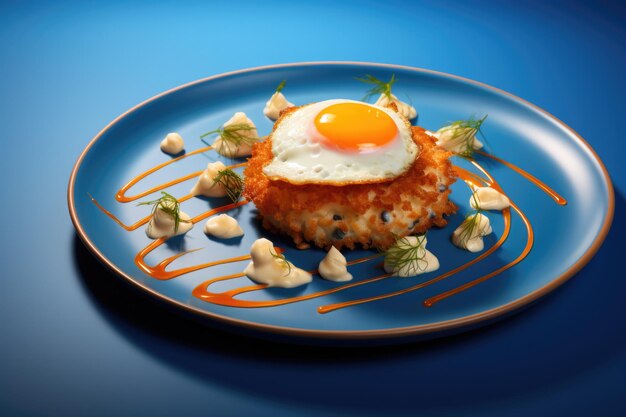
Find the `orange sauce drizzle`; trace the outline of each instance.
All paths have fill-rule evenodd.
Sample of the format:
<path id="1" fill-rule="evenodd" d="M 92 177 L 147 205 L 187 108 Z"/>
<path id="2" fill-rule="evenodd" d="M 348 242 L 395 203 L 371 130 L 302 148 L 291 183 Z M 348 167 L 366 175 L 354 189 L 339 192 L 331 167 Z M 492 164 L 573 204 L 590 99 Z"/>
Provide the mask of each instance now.
<path id="1" fill-rule="evenodd" d="M 195 288 L 192 293 L 195 297 L 214 304 L 233 307 L 253 308 L 277 306 L 320 297 L 358 286 L 375 282 L 392 277 L 393 273 L 387 273 L 375 277 L 347 284 L 326 290 L 294 297 L 276 300 L 260 301 L 243 300 L 234 298 L 238 295 L 267 288 L 267 285 L 255 285 L 238 288 L 220 293 L 209 292 L 208 287 L 213 283 L 231 278 L 220 277 L 204 282 Z M 510 210 L 506 208 L 503 212 L 505 220 L 505 230 L 499 241 L 491 248 L 479 257 L 456 269 L 425 283 L 419 284 L 419 288 L 432 284 L 455 274 L 488 256 L 500 247 L 508 237 L 510 226 Z M 394 293 L 375 297 L 318 308 L 318 312 L 323 313 L 353 305 L 393 296 L 399 294 Z M 475 185 L 482 183 L 486 184 L 490 183 L 471 172 L 459 167 L 455 167 L 457 174 L 463 179 Z M 351 265 L 373 259 L 381 255 L 375 255 L 371 257 L 362 258 L 347 263 Z M 502 191 L 498 184 L 493 184 L 498 191 Z M 230 277 L 235 278 L 244 276 L 239 274 Z M 309 271 L 314 274 L 318 271 Z"/>
<path id="2" fill-rule="evenodd" d="M 534 241 L 534 233 L 531 225 L 528 219 L 522 211 L 515 204 L 511 202 L 511 205 L 520 216 L 522 219 L 527 229 L 527 241 L 524 249 L 520 255 L 516 259 L 509 263 L 488 274 L 482 276 L 460 286 L 424 300 L 423 304 L 427 307 L 431 307 L 436 303 L 475 286 L 492 278 L 521 262 L 528 254 L 532 248 Z"/>
<path id="3" fill-rule="evenodd" d="M 426 287 L 448 278 L 468 268 L 486 258 L 502 246 L 507 239 L 510 232 L 510 209 L 503 210 L 504 226 L 504 230 L 502 235 L 498 241 L 491 248 L 472 260 L 450 271 L 424 282 L 415 285 L 405 289 L 381 295 L 322 306 L 318 307 L 318 312 L 324 314 L 340 309 L 369 302 L 380 300 L 397 296 L 412 292 Z M 432 304 L 424 304 L 429 308 Z M 458 290 L 458 293 L 467 288 Z"/>
<path id="4" fill-rule="evenodd" d="M 128 231 L 132 231 L 148 223 L 152 216 L 151 214 L 147 216 L 130 225 L 125 224 L 116 216 L 108 210 L 101 205 L 94 197 L 90 196 L 92 201 L 102 212 L 113 220 L 119 225 L 123 228 Z M 178 199 L 178 202 L 181 203 L 188 200 L 194 196 L 190 194 L 185 196 Z"/>
<path id="5" fill-rule="evenodd" d="M 504 229 L 502 234 L 498 241 L 490 248 L 479 256 L 464 264 L 452 270 L 431 279 L 402 290 L 366 298 L 359 299 L 318 307 L 318 312 L 324 314 L 340 309 L 356 305 L 393 297 L 421 289 L 441 281 L 454 275 L 464 270 L 486 258 L 502 246 L 509 236 L 511 221 L 510 209 L 507 208 L 502 211 L 504 222 Z M 481 182 L 485 184 L 491 184 L 498 192 L 503 192 L 500 186 L 489 176 L 490 181 L 485 180 L 473 173 L 460 167 L 455 166 L 454 169 L 459 177 L 475 186 L 479 186 Z"/>
<path id="6" fill-rule="evenodd" d="M 133 201 L 169 187 L 199 176 L 202 174 L 203 170 L 195 172 L 157 186 L 133 196 L 127 196 L 125 195 L 127 191 L 143 179 L 166 166 L 179 161 L 193 155 L 199 154 L 213 149 L 213 146 L 207 146 L 185 154 L 160 164 L 138 175 L 121 188 L 117 193 L 115 198 L 119 202 L 125 203 Z M 246 165 L 246 162 L 232 165 L 226 167 L 226 169 L 235 169 Z"/>
<path id="7" fill-rule="evenodd" d="M 436 303 L 473 287 L 494 277 L 516 265 L 524 259 L 531 250 L 534 243 L 534 232 L 531 224 L 526 215 L 520 210 L 518 206 L 511 201 L 511 205 L 521 218 L 527 230 L 527 241 L 525 247 L 520 255 L 511 262 L 492 272 L 482 276 L 460 286 L 424 300 L 423 304 L 427 307 L 431 307 Z M 544 185 L 549 192 L 553 193 L 564 202 L 562 204 L 555 198 L 556 202 L 561 205 L 565 205 L 568 202 L 562 198 L 547 186 L 531 175 L 527 174 L 531 177 L 530 180 L 537 185 L 536 181 Z M 497 184 L 491 175 L 480 165 L 476 161 L 472 161 L 472 164 L 487 176 L 495 184 Z M 516 170 L 523 171 L 519 168 L 515 167 Z"/>
<path id="8" fill-rule="evenodd" d="M 557 204 L 562 205 L 567 205 L 567 200 L 543 182 L 531 174 L 524 170 L 509 162 L 490 154 L 479 150 L 475 152 L 497 161 L 518 173 L 531 182 L 551 197 Z"/>
<path id="9" fill-rule="evenodd" d="M 210 292 L 209 287 L 216 282 L 243 277 L 243 272 L 210 279 L 197 286 L 192 292 L 193 296 L 210 303 L 227 306 L 252 308 L 277 306 L 320 297 L 358 286 L 379 281 L 394 276 L 390 273 L 309 294 L 283 299 L 260 301 L 236 299 L 238 295 L 267 288 L 265 284 L 244 286 L 219 293 Z M 450 277 L 468 268 L 489 256 L 505 243 L 510 233 L 511 223 L 511 209 L 503 209 L 504 231 L 496 244 L 472 260 L 450 271 L 429 280 L 402 290 L 376 296 L 322 306 L 318 308 L 318 313 L 326 313 L 351 306 L 401 295 L 426 287 Z M 160 280 L 168 280 L 185 274 L 218 265 L 249 260 L 251 255 L 242 255 L 169 271 L 165 269 L 177 259 L 198 249 L 182 252 L 165 259 L 152 267 L 145 262 L 146 256 L 165 242 L 168 238 L 160 238 L 149 244 L 135 256 L 135 262 L 139 269 L 153 278 Z M 492 278 L 522 261 L 532 249 L 534 238 L 533 229 L 528 219 L 516 204 L 511 202 L 511 206 L 521 217 L 527 229 L 528 234 L 525 248 L 516 259 L 494 271 L 457 287 L 429 298 L 423 302 L 427 308 L 438 302 L 475 286 Z M 123 203 L 130 202 L 201 175 L 203 171 L 195 172 L 157 186 L 133 196 L 126 196 L 126 192 L 140 181 L 155 172 L 168 165 L 193 155 L 212 150 L 212 146 L 207 146 L 160 164 L 135 177 L 119 190 L 116 196 L 116 200 Z M 478 150 L 480 154 L 495 160 L 515 171 L 544 191 L 559 205 L 566 205 L 567 201 L 544 183 L 529 173 L 510 163 L 487 153 Z M 488 179 L 460 167 L 454 167 L 457 176 L 471 185 L 478 186 L 482 184 L 490 186 L 503 193 L 502 188 L 488 172 L 475 161 L 471 161 Z M 127 231 L 135 230 L 149 221 L 152 216 L 147 216 L 131 225 L 126 225 L 91 196 L 94 204 L 104 213 Z M 194 224 L 220 212 L 231 210 L 248 203 L 245 199 L 237 202 L 212 209 L 191 219 Z M 377 254 L 350 261 L 348 266 L 372 260 L 382 255 Z M 194 196 L 190 194 L 178 199 L 181 203 L 188 200 Z M 246 166 L 246 162 L 226 167 L 230 169 Z M 308 272 L 315 274 L 316 270 Z"/>
<path id="10" fill-rule="evenodd" d="M 212 146 L 207 146 L 162 163 L 138 175 L 130 181 L 117 192 L 116 196 L 116 200 L 123 203 L 131 202 L 149 195 L 153 193 L 201 175 L 204 170 L 198 171 L 168 182 L 161 184 L 139 194 L 132 196 L 126 196 L 125 193 L 140 181 L 155 172 L 166 166 L 190 156 L 204 152 L 212 149 Z M 148 223 L 152 216 L 149 215 L 130 225 L 126 225 L 116 216 L 99 203 L 93 196 L 89 195 L 93 203 L 106 215 L 127 231 L 133 231 Z M 235 169 L 248 165 L 244 162 L 227 166 L 225 169 Z M 177 199 L 180 204 L 194 197 L 191 193 Z"/>
<path id="11" fill-rule="evenodd" d="M 167 258 L 155 266 L 149 266 L 145 261 L 145 257 L 151 252 L 165 242 L 168 238 L 160 238 L 155 240 L 139 252 L 135 257 L 135 264 L 144 272 L 153 278 L 160 280 L 167 280 L 192 272 L 213 266 L 250 259 L 250 255 L 245 255 L 201 264 L 193 266 L 170 271 L 166 271 L 166 268 L 170 263 L 184 255 L 199 250 L 198 249 L 182 252 Z M 215 208 L 210 210 L 191 219 L 191 223 L 195 224 L 215 214 L 242 206 L 248 203 L 245 199 L 237 202 Z"/>
<path id="12" fill-rule="evenodd" d="M 191 156 L 205 152 L 212 149 L 212 146 L 207 146 L 185 154 L 160 164 L 140 174 L 131 180 L 118 191 L 116 195 L 116 200 L 123 203 L 129 202 L 145 196 L 151 193 L 194 177 L 194 174 L 200 175 L 201 171 L 189 175 L 169 182 L 164 184 L 163 188 L 156 187 L 143 193 L 130 197 L 125 196 L 125 193 L 132 187 L 140 181 L 148 176 L 164 167 Z"/>
<path id="13" fill-rule="evenodd" d="M 259 301 L 235 299 L 236 296 L 244 293 L 261 290 L 269 287 L 264 284 L 254 285 L 237 288 L 220 293 L 209 292 L 208 287 L 214 283 L 220 281 L 233 278 L 244 277 L 243 273 L 231 275 L 214 278 L 199 285 L 192 292 L 193 296 L 211 303 L 225 306 L 249 308 L 272 307 L 320 297 L 357 286 L 381 280 L 392 276 L 392 274 L 386 274 L 361 281 L 343 285 L 326 290 L 294 297 L 282 299 Z M 348 262 L 348 266 L 368 261 L 381 256 L 377 254 L 370 256 L 361 258 Z M 314 274 L 319 271 L 313 269 L 310 273 Z"/>

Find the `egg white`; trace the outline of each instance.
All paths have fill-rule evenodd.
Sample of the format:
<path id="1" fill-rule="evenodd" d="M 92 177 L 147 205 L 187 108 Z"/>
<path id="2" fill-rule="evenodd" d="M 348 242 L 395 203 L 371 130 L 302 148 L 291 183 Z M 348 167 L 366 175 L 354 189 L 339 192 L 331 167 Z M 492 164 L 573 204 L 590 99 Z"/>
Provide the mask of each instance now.
<path id="1" fill-rule="evenodd" d="M 273 159 L 262 171 L 271 179 L 279 179 L 295 184 L 323 184 L 342 185 L 364 183 L 384 182 L 400 176 L 408 170 L 418 156 L 419 148 L 412 139 L 409 122 L 391 109 L 367 104 L 388 114 L 397 126 L 398 132 L 395 138 L 384 146 L 365 152 L 349 152 L 332 149 L 321 144 L 319 139 L 321 135 L 316 129 L 314 121 L 317 114 L 327 107 L 336 104 L 349 102 L 366 104 L 351 100 L 337 99 L 319 102 L 304 106 L 285 116 L 271 135 Z"/>

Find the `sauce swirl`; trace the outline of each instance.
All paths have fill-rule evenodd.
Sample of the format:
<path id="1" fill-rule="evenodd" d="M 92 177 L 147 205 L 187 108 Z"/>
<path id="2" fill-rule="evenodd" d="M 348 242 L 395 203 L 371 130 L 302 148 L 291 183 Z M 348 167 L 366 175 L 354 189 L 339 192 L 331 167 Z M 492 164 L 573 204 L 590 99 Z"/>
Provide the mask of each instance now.
<path id="1" fill-rule="evenodd" d="M 145 261 L 146 256 L 155 249 L 163 244 L 167 239 L 161 238 L 152 242 L 138 253 L 135 257 L 135 264 L 145 273 L 151 277 L 160 280 L 168 280 L 191 272 L 226 263 L 237 262 L 250 259 L 250 255 L 246 255 L 224 259 L 166 272 L 166 267 L 175 260 L 189 253 L 197 251 L 198 249 L 182 252 L 167 258 L 162 261 L 155 266 L 149 266 Z M 245 200 L 212 209 L 191 219 L 191 223 L 194 224 L 205 219 L 210 216 L 215 214 L 242 206 L 249 202 Z"/>
<path id="2" fill-rule="evenodd" d="M 483 260 L 492 254 L 505 243 L 509 236 L 511 228 L 511 208 L 521 217 L 527 230 L 527 242 L 521 253 L 511 262 L 487 274 L 452 289 L 429 298 L 423 301 L 424 306 L 430 307 L 441 301 L 471 288 L 496 276 L 516 265 L 524 259 L 531 250 L 534 242 L 534 233 L 529 220 L 517 205 L 511 202 L 511 207 L 502 211 L 504 230 L 496 243 L 484 252 L 470 261 L 436 277 L 401 290 L 375 296 L 326 305 L 318 307 L 318 312 L 322 314 L 357 305 L 397 296 L 421 289 L 451 277 Z M 204 282 L 193 289 L 192 295 L 204 301 L 219 305 L 244 308 L 272 307 L 311 299 L 390 278 L 393 274 L 382 274 L 371 278 L 344 284 L 325 290 L 288 298 L 262 301 L 235 298 L 242 294 L 265 289 L 267 285 L 248 285 L 217 293 L 211 292 L 208 287 L 218 282 L 244 277 L 243 272 L 213 278 Z M 237 256 L 172 270 L 165 270 L 169 265 L 179 258 L 198 249 L 182 252 L 164 259 L 154 266 L 148 265 L 145 259 L 147 255 L 163 244 L 167 239 L 162 237 L 152 242 L 136 254 L 135 263 L 139 269 L 154 279 L 167 280 L 196 271 L 218 265 L 249 260 L 251 255 Z M 213 147 L 207 146 L 157 165 L 133 178 L 118 191 L 115 197 L 119 203 L 128 203 L 138 199 L 201 175 L 203 171 L 198 171 L 164 183 L 132 196 L 125 195 L 129 190 L 143 179 L 166 166 L 191 156 L 211 150 Z M 476 160 L 470 160 L 473 166 L 482 173 L 485 177 L 455 165 L 455 173 L 470 186 L 489 186 L 506 195 L 498 182 Z M 515 171 L 547 194 L 559 205 L 566 205 L 567 201 L 551 188 L 531 174 L 504 160 L 482 151 L 476 151 L 481 155 L 492 159 Z M 147 216 L 130 225 L 126 225 L 91 196 L 89 196 L 94 204 L 106 215 L 127 231 L 133 231 L 149 222 L 151 216 Z M 245 205 L 248 201 L 243 200 L 209 210 L 191 219 L 194 224 L 215 214 L 227 211 Z M 376 254 L 347 262 L 348 266 L 373 260 L 382 255 Z M 188 200 L 194 196 L 189 194 L 179 198 L 180 203 Z M 230 169 L 246 166 L 246 162 L 229 166 Z M 314 275 L 318 270 L 308 271 Z"/>
<path id="3" fill-rule="evenodd" d="M 531 174 L 524 170 L 511 163 L 486 152 L 479 150 L 478 149 L 477 153 L 501 163 L 524 177 L 551 197 L 557 204 L 562 205 L 567 205 L 567 200 L 543 182 Z"/>

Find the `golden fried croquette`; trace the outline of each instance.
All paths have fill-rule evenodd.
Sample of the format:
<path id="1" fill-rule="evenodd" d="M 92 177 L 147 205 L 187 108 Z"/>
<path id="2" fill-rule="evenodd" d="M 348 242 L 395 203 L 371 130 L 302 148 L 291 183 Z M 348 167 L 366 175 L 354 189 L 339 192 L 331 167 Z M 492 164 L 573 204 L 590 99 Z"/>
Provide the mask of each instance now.
<path id="1" fill-rule="evenodd" d="M 262 218 L 264 228 L 289 235 L 301 249 L 310 243 L 323 248 L 334 246 L 338 249 L 345 247 L 352 249 L 359 245 L 365 248 L 374 247 L 385 249 L 394 243 L 398 237 L 425 232 L 433 226 L 446 226 L 447 220 L 442 216 L 454 213 L 457 207 L 449 200 L 450 186 L 456 178 L 449 158 L 452 154 L 436 145 L 435 140 L 420 127 L 411 127 L 412 137 L 421 149 L 420 154 L 406 173 L 390 181 L 371 184 L 355 184 L 340 186 L 311 184 L 297 185 L 278 180 L 270 180 L 263 172 L 263 167 L 273 159 L 271 137 L 254 145 L 245 171 L 244 196 L 255 204 Z M 284 111 L 276 123 L 275 128 L 285 115 L 297 108 L 293 107 Z"/>

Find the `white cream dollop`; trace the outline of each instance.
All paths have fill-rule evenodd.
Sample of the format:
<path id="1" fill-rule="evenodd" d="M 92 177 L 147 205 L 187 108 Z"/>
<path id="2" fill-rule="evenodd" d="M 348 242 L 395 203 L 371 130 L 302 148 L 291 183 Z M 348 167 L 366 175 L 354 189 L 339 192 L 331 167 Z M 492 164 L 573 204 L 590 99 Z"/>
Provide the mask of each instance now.
<path id="1" fill-rule="evenodd" d="M 320 262 L 318 270 L 321 277 L 327 280 L 338 282 L 350 281 L 353 277 L 347 270 L 347 262 L 345 257 L 333 245 L 321 262 Z"/>
<path id="2" fill-rule="evenodd" d="M 458 154 L 462 154 L 471 151 L 481 149 L 483 145 L 476 137 L 477 129 L 469 127 L 464 127 L 453 124 L 441 128 L 434 134 L 437 138 L 437 144 L 447 150 Z"/>
<path id="3" fill-rule="evenodd" d="M 243 236 L 244 232 L 238 223 L 236 219 L 226 214 L 221 214 L 217 216 L 213 216 L 208 219 L 204 227 L 204 233 L 210 235 L 223 239 L 228 239 L 236 237 Z"/>
<path id="4" fill-rule="evenodd" d="M 296 267 L 290 262 L 275 256 L 278 252 L 274 247 L 272 242 L 264 238 L 256 240 L 252 245 L 250 253 L 252 260 L 244 270 L 244 274 L 257 283 L 265 284 L 271 287 L 293 288 L 311 282 L 312 278 L 311 274 L 301 269 Z"/>
<path id="5" fill-rule="evenodd" d="M 495 189 L 490 187 L 476 187 L 473 192 L 474 194 L 470 198 L 470 204 L 474 209 L 489 210 L 502 210 L 510 206 L 510 199 Z"/>
<path id="6" fill-rule="evenodd" d="M 251 151 L 252 147 L 250 143 L 241 143 L 237 145 L 228 141 L 224 141 L 221 136 L 218 136 L 212 145 L 217 152 L 224 156 L 231 158 L 236 158 L 251 155 Z M 250 138 L 250 141 L 256 141 L 258 138 L 258 132 L 254 123 L 248 118 L 244 112 L 237 112 L 222 126 L 225 128 L 232 125 L 246 125 L 250 127 L 250 129 L 242 130 L 237 131 L 237 134 L 244 137 Z"/>
<path id="7" fill-rule="evenodd" d="M 208 197 L 223 197 L 227 195 L 226 190 L 223 184 L 215 182 L 215 179 L 219 172 L 225 170 L 226 166 L 220 161 L 208 163 L 207 167 L 200 176 L 191 191 L 192 196 L 201 195 Z"/>
<path id="8" fill-rule="evenodd" d="M 387 251 L 384 262 L 384 268 L 387 273 L 392 273 L 397 276 L 402 277 L 409 277 L 438 270 L 440 265 L 436 256 L 426 249 L 426 245 L 427 241 L 426 236 L 408 236 L 400 239 L 390 248 Z M 407 261 L 401 260 L 402 254 L 406 253 L 410 250 L 415 252 L 411 254 L 412 260 Z"/>
<path id="9" fill-rule="evenodd" d="M 179 211 L 179 217 L 180 221 L 176 231 L 175 220 L 171 215 L 162 210 L 160 204 L 147 224 L 146 231 L 146 235 L 152 239 L 158 239 L 164 237 L 168 238 L 174 236 L 184 234 L 193 228 L 193 223 L 190 222 L 190 217 L 186 212 Z M 167 202 L 160 203 L 172 208 L 174 207 L 174 203 L 166 201 Z"/>
<path id="10" fill-rule="evenodd" d="M 182 137 L 177 132 L 173 132 L 167 134 L 165 138 L 161 141 L 160 145 L 160 149 L 164 152 L 172 155 L 176 155 L 184 150 L 184 141 Z"/>
<path id="11" fill-rule="evenodd" d="M 481 213 L 477 213 L 467 217 L 459 227 L 452 233 L 452 241 L 454 245 L 460 248 L 465 249 L 471 252 L 478 252 L 484 250 L 484 244 L 483 237 L 492 233 L 489 218 Z"/>
<path id="12" fill-rule="evenodd" d="M 388 107 L 391 103 L 395 104 L 397 108 L 399 113 L 407 119 L 411 120 L 417 116 L 417 112 L 415 108 L 409 104 L 404 102 L 400 101 L 395 95 L 391 94 L 388 96 L 384 94 L 381 94 L 377 101 L 373 104 L 383 107 Z"/>
<path id="13" fill-rule="evenodd" d="M 276 91 L 270 98 L 266 103 L 265 107 L 263 111 L 265 115 L 272 120 L 277 120 L 279 117 L 281 111 L 289 107 L 293 107 L 295 105 L 288 101 L 282 93 L 283 92 Z"/>

